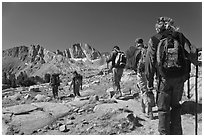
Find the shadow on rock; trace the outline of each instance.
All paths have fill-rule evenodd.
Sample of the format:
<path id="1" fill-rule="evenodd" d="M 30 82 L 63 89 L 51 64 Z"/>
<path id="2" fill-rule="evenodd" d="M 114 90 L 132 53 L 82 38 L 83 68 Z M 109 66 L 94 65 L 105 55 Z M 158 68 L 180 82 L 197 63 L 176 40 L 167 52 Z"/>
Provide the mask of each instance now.
<path id="1" fill-rule="evenodd" d="M 125 101 L 130 99 L 134 99 L 134 96 L 130 95 L 129 96 L 125 96 L 118 98 L 121 100 L 125 100 Z"/>
<path id="2" fill-rule="evenodd" d="M 192 101 L 186 101 L 182 103 L 181 106 L 181 113 L 182 115 L 186 114 L 190 114 L 195 115 L 196 109 L 196 102 Z M 199 104 L 198 102 L 197 107 L 197 113 L 202 113 L 202 104 Z"/>
<path id="3" fill-rule="evenodd" d="M 144 119 L 142 119 L 136 116 L 136 118 L 132 113 L 127 116 L 128 121 L 132 122 L 135 128 L 135 125 L 137 127 L 139 127 L 144 126 L 138 122 L 140 121 L 144 121 Z"/>

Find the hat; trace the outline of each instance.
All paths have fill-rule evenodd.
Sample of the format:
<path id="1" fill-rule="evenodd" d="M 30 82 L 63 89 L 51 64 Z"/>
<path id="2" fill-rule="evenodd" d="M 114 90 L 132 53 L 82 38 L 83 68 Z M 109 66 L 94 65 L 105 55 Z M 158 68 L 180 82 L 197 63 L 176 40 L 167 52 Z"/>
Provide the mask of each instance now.
<path id="1" fill-rule="evenodd" d="M 117 46 L 114 46 L 113 49 L 115 49 L 119 50 L 121 49 Z"/>
<path id="2" fill-rule="evenodd" d="M 143 39 L 142 38 L 138 38 L 135 40 L 135 44 L 136 43 L 138 47 L 143 46 L 144 47 L 143 43 Z"/>
<path id="3" fill-rule="evenodd" d="M 140 44 L 138 43 L 143 44 L 143 39 L 141 38 L 137 38 L 135 41 L 135 43 Z"/>

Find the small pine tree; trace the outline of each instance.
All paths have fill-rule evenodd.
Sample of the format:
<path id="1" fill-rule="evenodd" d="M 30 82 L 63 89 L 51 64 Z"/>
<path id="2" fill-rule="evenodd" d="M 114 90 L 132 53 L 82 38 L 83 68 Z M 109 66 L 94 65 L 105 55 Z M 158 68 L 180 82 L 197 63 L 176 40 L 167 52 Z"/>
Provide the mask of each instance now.
<path id="1" fill-rule="evenodd" d="M 16 81 L 15 74 L 10 74 L 9 77 L 9 83 L 11 87 L 16 88 Z"/>
<path id="2" fill-rule="evenodd" d="M 7 76 L 6 72 L 3 72 L 2 75 L 2 84 L 7 84 L 8 82 Z"/>
<path id="3" fill-rule="evenodd" d="M 24 82 L 24 76 L 23 72 L 20 72 L 19 76 L 17 78 L 17 82 L 16 80 L 17 85 L 22 86 L 23 86 Z"/>

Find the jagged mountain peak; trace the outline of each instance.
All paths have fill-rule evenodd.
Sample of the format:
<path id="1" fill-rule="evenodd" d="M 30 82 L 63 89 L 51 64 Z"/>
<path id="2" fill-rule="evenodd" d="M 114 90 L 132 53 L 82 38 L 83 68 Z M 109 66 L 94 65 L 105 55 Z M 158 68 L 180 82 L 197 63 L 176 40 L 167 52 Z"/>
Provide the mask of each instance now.
<path id="1" fill-rule="evenodd" d="M 62 71 L 66 73 L 66 72 L 74 70 L 79 70 L 81 66 L 82 68 L 91 67 L 91 65 L 95 67 L 99 65 L 103 64 L 104 60 L 99 51 L 98 51 L 89 45 L 88 44 L 76 43 L 71 46 L 63 51 L 57 50 L 54 52 L 50 51 L 39 45 L 21 46 L 3 50 L 3 71 L 5 72 L 17 74 L 21 71 L 26 71 L 28 74 L 33 75 L 42 75 L 46 72 Z"/>

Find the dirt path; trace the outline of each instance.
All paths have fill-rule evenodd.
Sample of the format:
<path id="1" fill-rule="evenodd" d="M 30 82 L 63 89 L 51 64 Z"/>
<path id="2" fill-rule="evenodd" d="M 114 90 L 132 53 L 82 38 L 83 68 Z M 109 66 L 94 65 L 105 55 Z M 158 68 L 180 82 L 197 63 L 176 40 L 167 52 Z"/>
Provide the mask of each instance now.
<path id="1" fill-rule="evenodd" d="M 153 108 L 154 114 L 154 120 L 151 120 L 144 116 L 141 110 L 140 101 L 140 96 L 132 96 L 138 93 L 138 89 L 136 87 L 136 77 L 131 71 L 126 71 L 123 76 L 122 81 L 122 90 L 125 92 L 131 92 L 131 94 L 126 96 L 123 100 L 108 99 L 108 93 L 105 91 L 112 86 L 111 78 L 111 74 L 103 75 L 99 75 L 91 77 L 85 79 L 85 85 L 83 91 L 81 91 L 82 98 L 78 98 L 68 97 L 71 93 L 71 91 L 67 91 L 66 88 L 61 88 L 60 92 L 61 100 L 51 100 L 53 99 L 37 101 L 31 97 L 26 100 L 25 96 L 29 95 L 29 92 L 21 92 L 20 97 L 15 100 L 12 98 L 14 100 L 9 100 L 8 97 L 3 99 L 2 104 L 3 108 L 13 106 L 20 104 L 29 104 L 33 103 L 42 102 L 41 104 L 47 104 L 49 107 L 44 110 L 57 114 L 62 107 L 67 107 L 72 110 L 72 112 L 57 119 L 50 124 L 43 127 L 35 130 L 28 134 L 39 135 L 157 135 L 159 134 L 157 130 L 158 124 L 158 115 L 156 106 Z M 195 102 L 193 101 L 183 100 L 183 107 L 182 109 L 183 113 L 182 117 L 183 135 L 194 135 L 194 125 L 195 117 L 193 114 L 195 106 Z M 199 112 L 198 117 L 198 134 L 202 136 L 202 103 L 201 101 L 198 107 Z M 9 114 L 9 121 L 7 115 L 4 115 L 2 128 L 5 135 L 6 134 L 6 130 L 10 128 L 12 121 Z M 37 93 L 42 95 L 49 96 L 51 92 L 45 84 L 41 92 Z M 29 113 L 23 113 L 15 117 L 28 117 Z M 6 90 L 13 93 L 10 95 L 16 94 L 17 90 Z M 22 134 L 22 132 L 14 132 L 14 131 L 9 134 Z M 50 107 L 50 103 L 54 103 L 51 106 L 56 105 L 60 107 Z M 37 94 L 30 93 L 31 96 L 35 96 Z M 45 114 L 41 111 L 42 117 Z M 25 120 L 25 123 L 31 124 L 30 123 Z M 14 128 L 18 130 L 18 126 Z"/>

